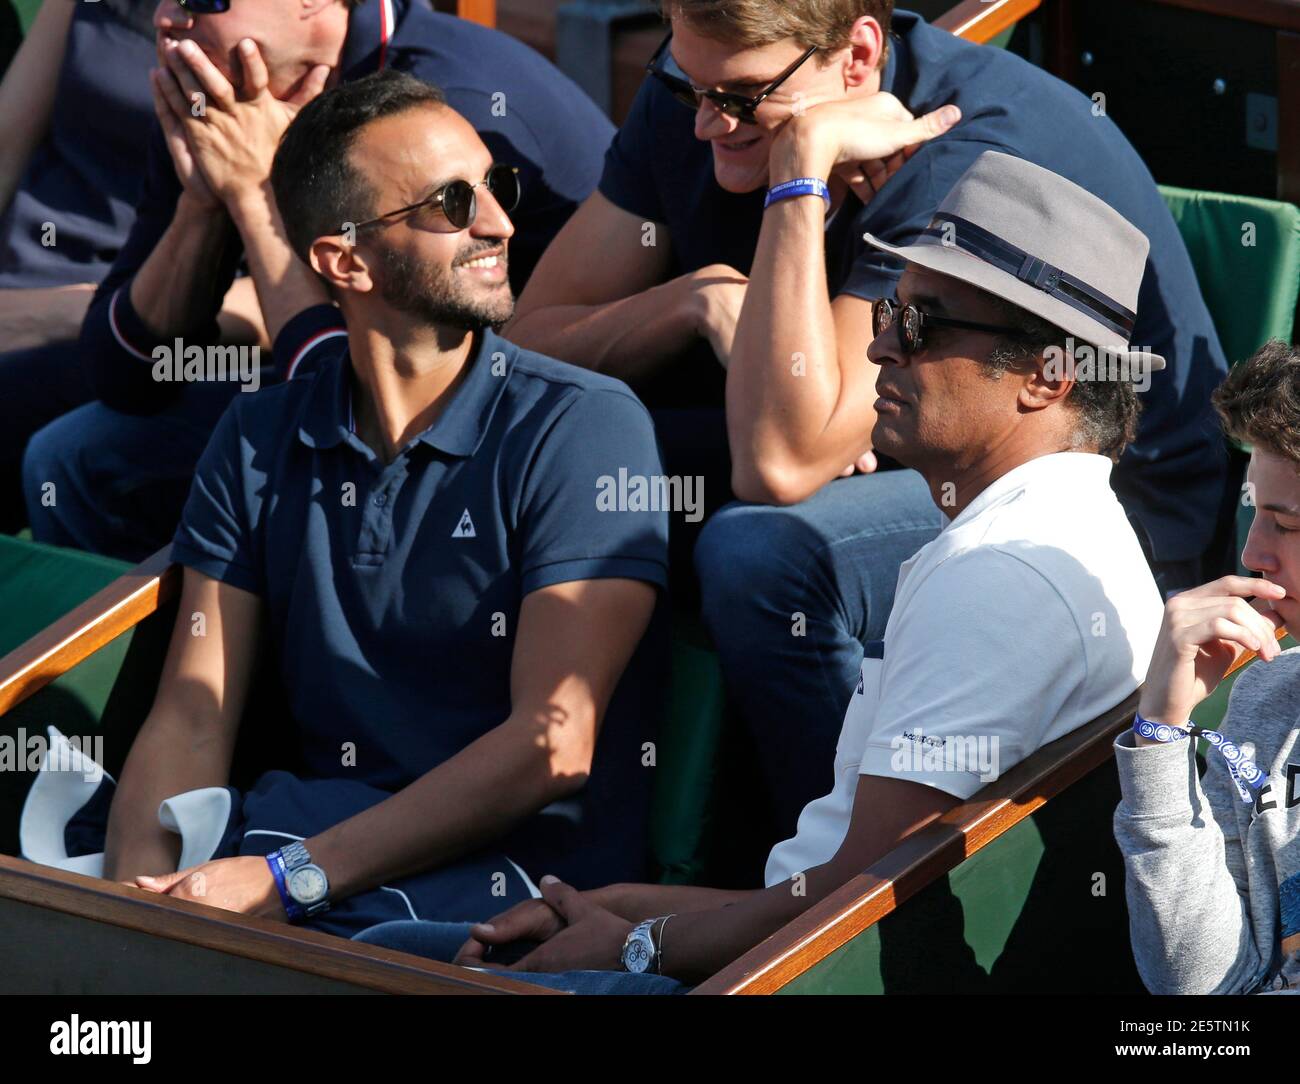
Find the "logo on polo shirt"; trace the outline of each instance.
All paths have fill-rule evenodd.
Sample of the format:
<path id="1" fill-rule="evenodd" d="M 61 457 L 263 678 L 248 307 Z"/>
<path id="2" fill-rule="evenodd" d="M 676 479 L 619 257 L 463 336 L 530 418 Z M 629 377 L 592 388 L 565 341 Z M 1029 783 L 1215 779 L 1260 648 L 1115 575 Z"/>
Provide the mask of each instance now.
<path id="1" fill-rule="evenodd" d="M 469 512 L 466 508 L 451 538 L 476 538 L 477 534 Z"/>

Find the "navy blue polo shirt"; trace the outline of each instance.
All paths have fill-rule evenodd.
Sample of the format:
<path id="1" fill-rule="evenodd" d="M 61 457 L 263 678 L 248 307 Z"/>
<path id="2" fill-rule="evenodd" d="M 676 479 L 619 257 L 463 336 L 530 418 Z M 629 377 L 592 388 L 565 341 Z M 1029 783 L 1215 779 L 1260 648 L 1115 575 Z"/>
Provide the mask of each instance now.
<path id="1" fill-rule="evenodd" d="M 587 95 L 540 54 L 505 34 L 462 19 L 433 12 L 413 0 L 368 0 L 352 11 L 340 69 L 345 82 L 390 66 L 440 86 L 452 107 L 473 124 L 496 159 L 520 167 L 522 203 L 510 217 L 517 230 L 510 243 L 510 280 L 518 294 L 549 242 L 596 185 L 614 128 Z M 182 189 L 159 127 L 155 124 L 150 144 L 149 165 L 139 215 L 128 241 L 92 303 L 80 337 L 101 400 L 129 414 L 159 411 L 180 393 L 181 385 L 153 382 L 151 352 L 158 342 L 130 305 L 130 284 L 169 226 Z M 242 261 L 242 247 L 234 230 L 217 273 L 217 285 L 206 321 L 186 333 L 187 343 L 217 342 L 220 304 Z"/>
<path id="2" fill-rule="evenodd" d="M 110 269 L 134 222 L 154 115 L 147 72 L 156 62 L 150 19 L 156 0 L 117 0 L 113 3 L 76 3 L 46 136 L 37 145 L 0 225 L 0 288 L 35 288 L 99 282 Z M 46 222 L 55 225 L 54 244 L 47 246 Z"/>
<path id="3" fill-rule="evenodd" d="M 866 231 L 898 246 L 915 241 L 956 181 L 983 151 L 994 149 L 1024 158 L 1064 176 L 1105 201 L 1146 234 L 1151 244 L 1133 341 L 1166 356 L 1168 364 L 1145 394 L 1137 441 L 1126 452 L 1111 479 L 1118 494 L 1149 534 L 1157 560 L 1195 559 L 1209 545 L 1226 479 L 1226 456 L 1209 395 L 1226 374 L 1225 358 L 1178 230 L 1141 158 L 1110 118 L 1094 116 L 1090 98 L 1006 50 L 974 45 L 932 26 L 912 12 L 894 14 L 882 86 L 917 116 L 955 102 L 964 118 L 954 130 L 924 145 L 866 207 L 850 194 L 827 230 L 827 273 L 829 292 L 870 299 L 892 293 L 903 268 L 897 260 L 864 244 Z M 647 77 L 608 154 L 599 190 L 620 208 L 668 227 L 678 275 L 720 262 L 749 273 L 762 220 L 764 193 L 730 194 L 715 183 L 711 145 L 694 137 L 694 117 L 658 81 Z"/>
<path id="4" fill-rule="evenodd" d="M 518 348 L 484 331 L 466 377 L 441 416 L 386 466 L 351 430 L 352 370 L 344 337 L 318 346 L 310 368 L 291 381 L 234 398 L 201 460 L 172 550 L 174 561 L 259 596 L 301 749 L 301 772 L 308 778 L 348 778 L 391 792 L 401 789 L 506 720 L 511 710 L 510 673 L 522 600 L 533 591 L 568 581 L 628 577 L 666 588 L 667 513 L 598 501 L 604 477 L 661 475 L 649 413 L 622 383 Z M 664 683 L 663 624 L 658 620 L 635 654 L 606 713 L 589 782 L 574 799 L 557 803 L 512 834 L 504 849 L 535 877 L 550 871 L 590 886 L 643 874 L 650 773 L 642 764 L 641 743 L 654 740 Z"/>

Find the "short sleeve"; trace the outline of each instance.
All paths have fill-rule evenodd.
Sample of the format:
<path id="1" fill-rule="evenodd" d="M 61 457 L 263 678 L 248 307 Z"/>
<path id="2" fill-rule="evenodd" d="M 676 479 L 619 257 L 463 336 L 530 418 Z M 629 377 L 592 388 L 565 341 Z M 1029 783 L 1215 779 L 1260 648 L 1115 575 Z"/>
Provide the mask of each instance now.
<path id="1" fill-rule="evenodd" d="M 245 500 L 244 469 L 246 445 L 239 426 L 239 400 L 225 410 L 200 460 L 172 547 L 172 560 L 222 582 L 264 597 L 265 589 L 263 570 L 253 551 L 249 509 Z"/>
<path id="2" fill-rule="evenodd" d="M 862 238 L 866 232 L 888 243 L 899 246 L 913 243 L 928 226 L 940 204 L 959 179 L 981 154 L 990 149 L 1013 153 L 1007 148 L 981 141 L 942 138 L 924 146 L 903 168 L 888 181 L 859 215 L 849 243 L 853 246 L 853 255 L 847 275 L 838 292 L 867 300 L 892 295 L 905 266 L 898 258 L 870 246 Z"/>
<path id="3" fill-rule="evenodd" d="M 666 94 L 653 78 L 645 78 L 634 101 L 630 113 L 615 135 L 606 155 L 603 173 L 599 185 L 600 193 L 617 207 L 645 220 L 662 223 L 667 221 L 655 177 L 655 133 L 672 133 L 675 126 L 663 122 L 661 96 Z M 656 116 L 660 122 L 656 127 Z"/>
<path id="4" fill-rule="evenodd" d="M 889 639 L 875 721 L 860 768 L 861 773 L 920 782 L 964 800 L 1035 751 L 1084 681 L 1086 668 L 1078 624 L 1060 594 L 1042 573 L 1016 557 L 986 546 L 948 559 L 930 575 L 908 604 Z"/>
<path id="5" fill-rule="evenodd" d="M 584 390 L 565 408 L 541 441 L 527 470 L 521 499 L 519 523 L 522 588 L 525 594 L 559 583 L 590 579 L 621 578 L 638 579 L 666 589 L 668 512 L 664 493 L 671 493 L 670 481 L 663 476 L 651 421 L 646 409 L 629 393 L 615 390 Z"/>

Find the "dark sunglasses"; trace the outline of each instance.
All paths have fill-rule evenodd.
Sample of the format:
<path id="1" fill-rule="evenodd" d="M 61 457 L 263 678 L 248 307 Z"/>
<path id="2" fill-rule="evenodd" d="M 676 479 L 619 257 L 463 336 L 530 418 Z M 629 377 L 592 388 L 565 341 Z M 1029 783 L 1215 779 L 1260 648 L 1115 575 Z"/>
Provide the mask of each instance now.
<path id="1" fill-rule="evenodd" d="M 897 322 L 901 348 L 904 355 L 910 355 L 923 349 L 926 330 L 932 327 L 946 327 L 1017 336 L 1023 334 L 1019 328 L 991 325 L 942 317 L 923 312 L 912 304 L 902 305 L 894 299 L 882 298 L 874 302 L 872 313 L 873 332 L 876 338 L 890 331 Z"/>
<path id="2" fill-rule="evenodd" d="M 698 110 L 701 98 L 706 98 L 725 114 L 745 124 L 757 124 L 755 114 L 758 107 L 801 67 L 818 50 L 815 46 L 810 48 L 755 97 L 695 87 L 675 63 L 670 50 L 672 38 L 671 32 L 658 49 L 647 66 L 647 72 L 664 84 L 678 101 L 694 110 Z"/>
<path id="3" fill-rule="evenodd" d="M 469 229 L 475 221 L 477 214 L 476 189 L 484 185 L 507 214 L 514 211 L 520 202 L 521 190 L 517 168 L 502 164 L 494 164 L 489 170 L 484 180 L 475 184 L 462 180 L 452 181 L 424 200 L 386 213 L 356 225 L 357 230 L 390 218 L 426 207 L 436 207 L 441 210 L 450 224 L 459 230 Z"/>
<path id="4" fill-rule="evenodd" d="M 231 0 L 176 0 L 184 10 L 197 15 L 205 15 L 225 13 L 229 11 L 231 6 Z"/>

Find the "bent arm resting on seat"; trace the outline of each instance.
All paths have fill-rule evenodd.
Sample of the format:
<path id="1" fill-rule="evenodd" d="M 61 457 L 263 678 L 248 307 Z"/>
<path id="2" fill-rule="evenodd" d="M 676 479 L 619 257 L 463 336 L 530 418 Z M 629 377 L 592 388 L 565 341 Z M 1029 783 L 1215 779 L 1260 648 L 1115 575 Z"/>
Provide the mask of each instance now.
<path id="1" fill-rule="evenodd" d="M 155 875 L 174 871 L 180 855 L 179 837 L 160 826 L 157 809 L 163 800 L 195 788 L 226 785 L 236 737 L 254 667 L 261 616 L 261 601 L 254 595 L 187 568 L 179 611 L 154 703 L 130 751 L 110 810 L 105 859 L 105 877 L 128 882 L 138 875 Z M 204 635 L 193 635 L 195 614 L 204 614 Z"/>
<path id="2" fill-rule="evenodd" d="M 677 886 L 618 886 L 582 894 L 559 882 L 542 883 L 542 894 L 557 919 L 548 923 L 539 901 L 527 901 L 491 922 L 491 928 L 475 927 L 476 937 L 462 950 L 456 962 L 475 965 L 483 961 L 483 946 L 523 936 L 544 942 L 510 968 L 519 971 L 561 971 L 586 968 L 618 969 L 623 941 L 636 922 L 644 918 L 674 914 L 660 941 L 663 973 L 687 982 L 697 982 L 721 969 L 887 854 L 899 842 L 958 804 L 958 799 L 934 788 L 908 780 L 860 775 L 851 820 L 844 841 L 830 861 L 768 888 L 740 893 Z M 691 904 L 699 909 L 672 913 Z"/>

